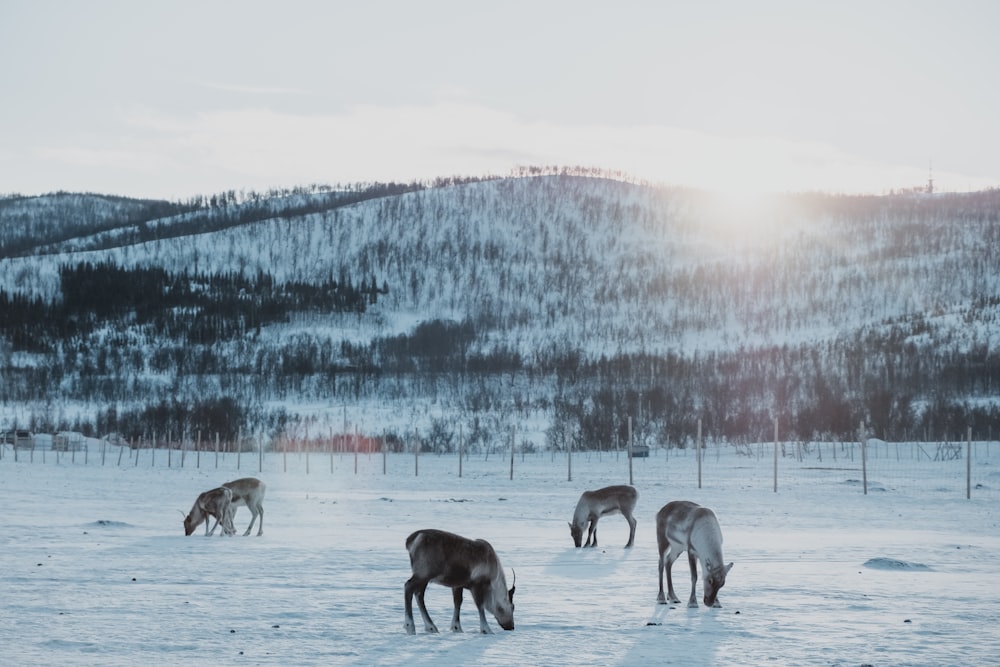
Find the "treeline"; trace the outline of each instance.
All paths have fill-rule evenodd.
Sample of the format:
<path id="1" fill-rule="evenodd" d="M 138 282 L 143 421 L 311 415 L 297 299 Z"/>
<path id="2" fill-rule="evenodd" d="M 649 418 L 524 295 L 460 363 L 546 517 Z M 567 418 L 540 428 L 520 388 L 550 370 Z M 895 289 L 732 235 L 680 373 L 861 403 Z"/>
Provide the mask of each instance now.
<path id="1" fill-rule="evenodd" d="M 482 346 L 483 334 L 472 322 L 433 321 L 421 323 L 406 333 L 355 343 L 306 332 L 270 340 L 199 343 L 157 339 L 155 345 L 125 337 L 112 342 L 83 338 L 64 345 L 44 363 L 10 370 L 0 390 L 0 400 L 40 403 L 51 400 L 53 386 L 68 400 L 107 405 L 148 405 L 118 412 L 115 432 L 192 429 L 223 430 L 218 418 L 190 421 L 196 405 L 211 396 L 226 397 L 229 424 L 247 431 L 272 428 L 273 416 L 252 406 L 278 401 L 438 400 L 458 404 L 453 427 L 465 420 L 467 441 L 487 446 L 497 430 L 482 426 L 498 414 L 514 420 L 535 412 L 549 416 L 548 445 L 555 449 L 613 449 L 627 442 L 630 424 L 637 441 L 652 445 L 689 446 L 700 423 L 705 437 L 734 442 L 770 440 L 776 418 L 783 439 L 854 440 L 862 421 L 871 435 L 890 440 L 955 438 L 971 426 L 979 438 L 1000 434 L 1000 406 L 974 398 L 995 395 L 1000 375 L 1000 360 L 974 347 L 923 348 L 904 342 L 912 336 L 900 334 L 873 341 L 863 334 L 845 340 L 708 354 L 619 355 L 591 360 L 576 352 L 526 357 L 503 346 L 493 349 Z M 101 412 L 91 424 L 62 424 L 55 415 L 45 430 L 68 428 L 101 434 L 116 421 Z"/>
<path id="2" fill-rule="evenodd" d="M 569 356 L 557 370 L 560 379 L 549 442 L 550 447 L 608 448 L 627 441 L 629 418 L 641 441 L 684 447 L 695 436 L 699 422 L 706 437 L 736 442 L 767 440 L 773 436 L 775 418 L 783 438 L 806 440 L 856 440 L 862 421 L 869 435 L 895 441 L 962 437 L 969 426 L 983 439 L 1000 433 L 1000 406 L 974 397 L 994 397 L 1000 377 L 1000 360 L 978 348 L 925 349 L 891 340 L 871 341 L 860 336 L 855 340 L 700 355 L 629 355 L 586 362 Z"/>
<path id="3" fill-rule="evenodd" d="M 373 183 L 361 188 L 323 192 L 310 196 L 286 196 L 245 194 L 238 200 L 234 191 L 208 197 L 195 198 L 192 205 L 196 207 L 193 212 L 167 220 L 151 219 L 132 226 L 119 228 L 114 233 L 91 237 L 83 247 L 88 250 L 97 250 L 173 238 L 211 233 L 275 218 L 291 219 L 322 212 L 372 199 L 402 194 L 423 189 L 424 185 L 417 183 Z"/>
<path id="4" fill-rule="evenodd" d="M 132 444 L 140 440 L 175 444 L 183 440 L 189 443 L 201 437 L 205 443 L 214 442 L 215 438 L 228 445 L 237 441 L 242 434 L 246 434 L 248 409 L 230 396 L 187 402 L 176 400 L 163 400 L 137 408 L 120 409 L 113 405 L 96 413 L 92 429 L 89 424 L 76 424 L 78 431 L 113 435 Z"/>
<path id="5" fill-rule="evenodd" d="M 310 312 L 331 313 L 363 313 L 389 290 L 387 282 L 379 286 L 374 276 L 357 280 L 344 271 L 311 284 L 294 281 L 279 283 L 269 274 L 171 272 L 155 267 L 122 267 L 112 262 L 84 263 L 59 267 L 61 300 L 51 303 L 0 290 L 0 337 L 9 340 L 13 351 L 52 353 L 71 345 L 84 350 L 90 343 L 86 337 L 99 328 L 117 333 L 123 339 L 110 341 L 118 351 L 129 346 L 126 329 L 137 326 L 144 336 L 132 345 L 155 339 L 169 343 L 210 345 L 234 339 L 270 323 L 287 321 L 292 313 Z"/>
<path id="6" fill-rule="evenodd" d="M 201 206 L 197 201 L 175 202 L 159 200 L 146 200 L 96 194 L 64 192 L 60 191 L 39 197 L 27 197 L 16 195 L 0 198 L 0 258 L 33 255 L 38 249 L 79 238 L 107 233 L 119 228 L 142 224 L 148 221 L 179 216 L 196 210 Z"/>
<path id="7" fill-rule="evenodd" d="M 117 197 L 59 192 L 45 196 L 53 201 L 49 206 L 31 205 L 34 198 L 11 196 L 0 199 L 0 258 L 61 252 L 66 242 L 73 241 L 73 251 L 93 251 L 192 235 L 206 234 L 275 218 L 291 219 L 377 199 L 423 190 L 429 187 L 438 188 L 492 179 L 497 177 L 456 177 L 436 179 L 429 183 L 372 182 L 333 186 L 325 185 L 302 186 L 290 189 L 274 189 L 264 192 L 231 190 L 210 195 L 197 195 L 183 201 L 139 200 Z"/>

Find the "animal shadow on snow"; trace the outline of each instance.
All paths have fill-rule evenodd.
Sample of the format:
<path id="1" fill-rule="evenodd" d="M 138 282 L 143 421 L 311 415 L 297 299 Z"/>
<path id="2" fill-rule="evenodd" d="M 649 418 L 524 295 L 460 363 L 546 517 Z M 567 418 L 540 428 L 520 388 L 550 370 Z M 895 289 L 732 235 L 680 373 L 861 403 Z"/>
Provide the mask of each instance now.
<path id="1" fill-rule="evenodd" d="M 616 542 L 614 546 L 590 548 L 576 548 L 571 545 L 567 548 L 555 554 L 545 567 L 544 571 L 546 575 L 575 579 L 579 578 L 581 569 L 585 569 L 589 578 L 612 576 L 621 566 L 630 560 L 634 550 L 624 548 Z"/>

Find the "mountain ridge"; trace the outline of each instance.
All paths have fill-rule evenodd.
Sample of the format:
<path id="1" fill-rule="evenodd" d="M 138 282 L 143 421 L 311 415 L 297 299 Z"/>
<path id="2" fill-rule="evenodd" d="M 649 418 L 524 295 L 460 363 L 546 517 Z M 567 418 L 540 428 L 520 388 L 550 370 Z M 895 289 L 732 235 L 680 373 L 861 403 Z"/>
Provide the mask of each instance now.
<path id="1" fill-rule="evenodd" d="M 409 189 L 303 212 L 299 200 L 256 200 L 255 220 L 190 235 L 172 236 L 105 249 L 62 252 L 0 259 L 0 289 L 54 303 L 60 298 L 59 267 L 77 262 L 109 261 L 124 267 L 159 267 L 172 273 L 270 275 L 277 284 L 333 282 L 343 275 L 358 283 L 388 286 L 362 315 L 306 313 L 264 327 L 261 333 L 276 345 L 293 322 L 312 321 L 309 336 L 336 344 L 380 346 L 397 336 L 413 336 L 420 322 L 465 322 L 476 333 L 460 347 L 465 357 L 518 359 L 518 372 L 540 371 L 550 406 L 559 383 L 553 360 L 576 358 L 589 365 L 609 359 L 726 357 L 733 364 L 781 348 L 827 355 L 813 375 L 828 373 L 855 415 L 871 420 L 871 396 L 885 391 L 909 406 L 898 421 L 914 420 L 933 401 L 988 400 L 995 388 L 989 382 L 973 392 L 933 391 L 933 376 L 916 392 L 887 377 L 904 364 L 885 355 L 905 355 L 907 367 L 949 356 L 985 355 L 985 376 L 994 378 L 1000 235 L 1000 194 L 994 191 L 962 195 L 835 196 L 814 194 L 786 195 L 740 208 L 693 190 L 660 187 L 573 174 L 546 174 L 516 178 L 491 178 Z M 868 347 L 871 358 L 854 371 L 837 369 L 849 347 Z M 365 358 L 342 365 L 379 369 L 378 354 L 355 353 Z M 778 378 L 786 361 L 758 370 L 761 377 Z M 654 383 L 621 377 L 621 391 Z M 817 400 L 815 386 L 796 400 L 802 406 Z M 775 403 L 776 388 L 752 400 Z M 866 376 L 882 376 L 876 393 Z M 702 396 L 690 412 L 704 411 Z M 806 410 L 791 407 L 788 419 Z M 711 372 L 725 379 L 724 367 Z"/>

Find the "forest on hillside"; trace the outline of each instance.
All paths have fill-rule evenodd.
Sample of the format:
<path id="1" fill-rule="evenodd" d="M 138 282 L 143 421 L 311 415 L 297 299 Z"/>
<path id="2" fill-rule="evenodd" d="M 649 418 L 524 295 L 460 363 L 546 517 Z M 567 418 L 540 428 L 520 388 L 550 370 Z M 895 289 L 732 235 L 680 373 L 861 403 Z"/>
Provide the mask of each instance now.
<path id="1" fill-rule="evenodd" d="M 1000 433 L 1000 361 L 995 353 L 1000 312 L 1000 194 L 993 192 L 925 198 L 788 195 L 743 234 L 707 195 L 561 171 L 504 179 L 454 179 L 435 184 L 302 189 L 275 197 L 231 194 L 178 204 L 121 202 L 65 195 L 0 205 L 4 244 L 0 306 L 0 427 L 142 438 L 154 433 L 258 433 L 275 438 L 310 418 L 301 406 L 326 404 L 329 424 L 341 406 L 397 406 L 395 422 L 361 425 L 367 433 L 397 442 L 417 437 L 428 449 L 453 449 L 460 431 L 468 446 L 487 448 L 503 443 L 514 425 L 542 423 L 542 434 L 518 446 L 587 449 L 619 447 L 631 435 L 652 446 L 689 446 L 700 424 L 706 437 L 737 443 L 772 438 L 775 418 L 788 439 L 855 439 L 862 421 L 871 434 L 890 440 L 955 438 L 969 427 L 981 438 Z M 8 234 L 10 220 L 31 221 L 29 233 Z M 75 206 L 90 223 L 70 223 Z"/>

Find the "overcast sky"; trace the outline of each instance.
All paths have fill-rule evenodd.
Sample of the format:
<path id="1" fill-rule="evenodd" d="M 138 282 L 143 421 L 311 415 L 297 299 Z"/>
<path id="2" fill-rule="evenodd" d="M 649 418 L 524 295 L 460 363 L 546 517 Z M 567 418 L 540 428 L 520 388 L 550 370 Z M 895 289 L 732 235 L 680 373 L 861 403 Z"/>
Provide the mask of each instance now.
<path id="1" fill-rule="evenodd" d="M 228 190 L 507 173 L 517 165 L 580 165 L 622 170 L 652 181 L 735 190 L 879 192 L 925 184 L 931 165 L 939 189 L 964 190 L 1000 186 L 1000 2 L 995 0 L 671 1 L 480 2 L 475 0 L 209 2 L 0 0 L 0 193 L 36 194 L 64 190 L 174 199 Z"/>

